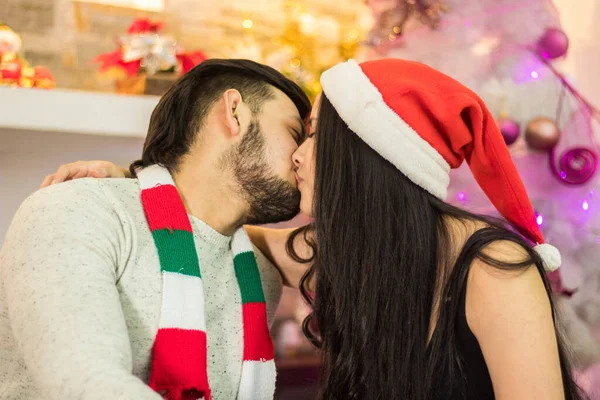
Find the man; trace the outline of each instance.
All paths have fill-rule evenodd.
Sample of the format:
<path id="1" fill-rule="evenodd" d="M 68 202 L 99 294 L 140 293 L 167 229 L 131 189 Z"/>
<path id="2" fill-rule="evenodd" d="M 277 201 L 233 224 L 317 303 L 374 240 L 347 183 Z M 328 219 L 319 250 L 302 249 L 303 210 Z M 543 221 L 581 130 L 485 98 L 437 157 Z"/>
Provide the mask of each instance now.
<path id="1" fill-rule="evenodd" d="M 250 245 L 240 225 L 247 223 L 270 223 L 289 219 L 298 213 L 299 199 L 291 157 L 303 137 L 303 122 L 310 110 L 309 100 L 298 86 L 269 67 L 243 60 L 206 60 L 175 83 L 153 112 L 141 160 L 131 166 L 139 179 L 82 179 L 42 189 L 25 200 L 11 223 L 0 258 L 0 399 L 161 399 L 161 394 L 178 398 L 232 399 L 237 398 L 272 398 L 274 387 L 272 349 L 266 320 L 271 321 L 281 293 L 281 276 L 262 254 Z"/>

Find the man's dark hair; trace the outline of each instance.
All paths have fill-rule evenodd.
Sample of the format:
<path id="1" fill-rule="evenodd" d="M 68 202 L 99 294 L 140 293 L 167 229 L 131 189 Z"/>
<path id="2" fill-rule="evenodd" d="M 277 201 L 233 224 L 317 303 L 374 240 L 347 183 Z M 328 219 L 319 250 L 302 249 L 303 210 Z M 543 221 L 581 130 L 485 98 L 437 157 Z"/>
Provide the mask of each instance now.
<path id="1" fill-rule="evenodd" d="M 298 85 L 271 67 L 248 60 L 230 59 L 211 59 L 201 63 L 179 79 L 161 99 L 152 114 L 141 160 L 132 163 L 130 170 L 134 177 L 136 168 L 159 163 L 172 172 L 176 171 L 182 156 L 188 152 L 213 105 L 227 89 L 237 89 L 254 114 L 259 113 L 264 102 L 275 97 L 271 87 L 277 88 L 290 98 L 297 108 L 301 117 L 305 119 L 309 115 L 311 106 L 308 98 Z"/>

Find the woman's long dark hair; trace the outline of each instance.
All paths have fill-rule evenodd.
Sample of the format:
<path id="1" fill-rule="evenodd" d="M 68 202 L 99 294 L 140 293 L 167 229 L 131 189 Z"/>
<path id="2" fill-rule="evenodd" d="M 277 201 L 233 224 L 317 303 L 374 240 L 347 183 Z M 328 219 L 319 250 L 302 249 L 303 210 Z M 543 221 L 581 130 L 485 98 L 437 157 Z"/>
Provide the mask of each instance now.
<path id="1" fill-rule="evenodd" d="M 496 267 L 506 269 L 522 269 L 534 263 L 540 271 L 549 296 L 551 291 L 539 257 L 528 243 L 501 222 L 473 214 L 444 203 L 413 183 L 354 134 L 341 119 L 327 98 L 322 96 L 316 139 L 316 168 L 314 206 L 314 224 L 296 231 L 288 242 L 288 251 L 296 260 L 300 260 L 293 248 L 294 236 L 314 230 L 312 265 L 302 279 L 301 290 L 304 297 L 312 306 L 312 312 L 304 322 L 304 333 L 322 352 L 322 379 L 319 398 L 324 399 L 396 399 L 429 400 L 463 384 L 462 364 L 453 334 L 460 301 L 441 302 L 434 335 L 428 343 L 434 298 L 444 298 L 460 289 L 455 286 L 465 282 L 469 264 L 477 257 Z M 444 221 L 448 218 L 485 222 L 488 227 L 477 232 L 469 238 L 455 265 L 466 265 L 466 268 L 444 268 L 444 263 L 451 262 L 452 238 Z M 506 264 L 492 259 L 480 250 L 495 240 L 509 240 L 519 244 L 529 252 L 529 259 L 517 264 Z M 558 344 L 566 400 L 584 398 L 573 380 L 563 340 L 557 329 Z M 315 295 L 309 293 L 308 284 L 315 277 Z M 317 322 L 318 334 L 311 329 L 312 322 Z M 450 271 L 450 276 L 444 276 L 444 271 Z"/>

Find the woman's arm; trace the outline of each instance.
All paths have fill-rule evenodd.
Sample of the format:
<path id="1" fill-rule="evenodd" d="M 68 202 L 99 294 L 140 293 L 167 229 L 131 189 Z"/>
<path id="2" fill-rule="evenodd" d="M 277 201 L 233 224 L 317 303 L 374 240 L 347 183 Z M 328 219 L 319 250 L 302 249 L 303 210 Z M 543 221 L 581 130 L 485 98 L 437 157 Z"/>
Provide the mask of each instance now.
<path id="1" fill-rule="evenodd" d="M 130 177 L 130 173 L 129 170 L 120 167 L 111 162 L 98 160 L 99 161 L 80 161 L 62 165 L 52 174 L 46 176 L 40 187 L 41 188 L 73 179 L 89 177 L 100 178 L 123 178 Z"/>
<path id="2" fill-rule="evenodd" d="M 500 270 L 477 259 L 472 264 L 467 283 L 466 310 L 468 324 L 480 344 L 492 381 L 497 400 L 528 400 L 532 399 L 559 400 L 564 399 L 564 393 L 557 341 L 550 302 L 539 272 L 535 265 L 514 271 Z M 528 256 L 525 250 L 514 242 L 502 241 L 490 244 L 484 251 L 496 260 L 510 262 L 519 262 L 525 260 Z"/>

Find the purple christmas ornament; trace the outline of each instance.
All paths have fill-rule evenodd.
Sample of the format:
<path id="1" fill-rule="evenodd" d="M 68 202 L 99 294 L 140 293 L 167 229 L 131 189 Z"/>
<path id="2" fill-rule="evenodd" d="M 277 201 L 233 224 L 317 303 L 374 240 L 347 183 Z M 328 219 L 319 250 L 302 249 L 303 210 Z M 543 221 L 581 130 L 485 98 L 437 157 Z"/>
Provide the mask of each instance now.
<path id="1" fill-rule="evenodd" d="M 538 54 L 547 59 L 552 60 L 564 56 L 567 52 L 569 45 L 569 40 L 566 34 L 561 30 L 557 28 L 548 28 L 537 42 L 536 47 Z"/>
<path id="2" fill-rule="evenodd" d="M 498 121 L 498 125 L 504 139 L 505 143 L 509 146 L 515 142 L 519 138 L 520 134 L 520 125 L 516 121 L 506 118 L 502 118 Z"/>
<path id="3" fill-rule="evenodd" d="M 554 153 L 552 154 L 551 159 L 552 170 L 555 176 L 561 181 L 568 184 L 572 184 L 576 185 L 585 183 L 591 179 L 595 173 L 598 163 L 597 155 L 592 150 L 585 148 L 573 148 L 562 153 L 557 166 L 555 162 Z"/>

